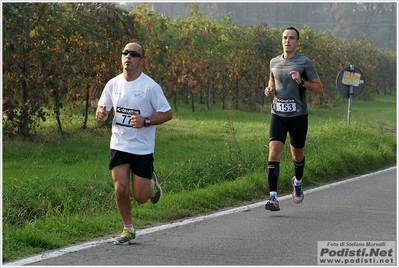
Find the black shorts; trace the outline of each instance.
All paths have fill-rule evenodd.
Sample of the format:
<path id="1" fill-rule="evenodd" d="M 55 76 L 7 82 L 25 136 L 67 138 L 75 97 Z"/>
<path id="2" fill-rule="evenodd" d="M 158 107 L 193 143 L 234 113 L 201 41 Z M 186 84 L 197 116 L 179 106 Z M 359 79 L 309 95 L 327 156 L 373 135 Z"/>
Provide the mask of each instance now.
<path id="1" fill-rule="evenodd" d="M 153 160 L 154 162 L 153 154 L 143 155 L 138 155 L 111 149 L 110 154 L 110 158 L 109 169 L 112 170 L 116 166 L 123 164 L 130 163 L 130 170 L 135 174 L 141 177 L 151 179 L 153 171 Z"/>
<path id="2" fill-rule="evenodd" d="M 305 145 L 308 127 L 308 115 L 304 115 L 286 118 L 273 114 L 272 113 L 270 121 L 269 142 L 277 140 L 285 143 L 287 135 L 287 131 L 290 135 L 290 144 L 295 148 L 299 149 L 304 147 Z"/>

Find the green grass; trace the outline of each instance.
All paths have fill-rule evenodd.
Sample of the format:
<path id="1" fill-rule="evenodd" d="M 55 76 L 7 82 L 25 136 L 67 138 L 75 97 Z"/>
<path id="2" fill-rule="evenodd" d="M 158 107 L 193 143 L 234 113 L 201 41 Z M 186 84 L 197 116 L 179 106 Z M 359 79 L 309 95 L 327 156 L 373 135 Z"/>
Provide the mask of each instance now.
<path id="1" fill-rule="evenodd" d="M 68 135 L 61 136 L 55 131 L 56 127 L 48 121 L 39 134 L 36 141 L 30 143 L 18 141 L 3 140 L 3 261 L 8 261 L 28 255 L 109 234 L 120 232 L 122 223 L 115 205 L 112 180 L 108 169 L 110 129 L 98 124 L 91 117 L 88 130 L 80 130 L 76 123 L 63 126 Z M 181 104 L 172 121 L 158 127 L 155 154 L 155 165 L 164 194 L 160 203 L 154 206 L 150 203 L 139 205 L 134 201 L 132 214 L 136 229 L 157 223 L 165 222 L 205 213 L 253 200 L 266 199 L 268 195 L 266 172 L 268 145 L 269 109 L 259 112 L 232 111 L 215 108 L 208 112 L 203 106 L 197 107 L 197 112 L 192 113 L 190 108 Z M 333 110 L 310 110 L 309 130 L 306 148 L 307 161 L 304 179 L 307 188 L 396 165 L 396 135 L 396 105 L 396 97 L 380 97 L 374 102 L 363 102 L 354 100 L 351 125 L 347 123 L 347 101 Z M 288 144 L 286 144 L 281 166 L 279 189 L 280 194 L 291 192 L 290 178 L 293 174 L 293 163 L 290 157 Z"/>

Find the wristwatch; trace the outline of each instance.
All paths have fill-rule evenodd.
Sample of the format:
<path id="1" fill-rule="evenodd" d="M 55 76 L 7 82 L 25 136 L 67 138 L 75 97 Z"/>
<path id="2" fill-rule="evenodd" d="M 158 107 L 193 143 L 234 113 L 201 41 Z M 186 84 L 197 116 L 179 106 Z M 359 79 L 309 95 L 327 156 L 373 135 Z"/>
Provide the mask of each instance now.
<path id="1" fill-rule="evenodd" d="M 302 86 L 304 84 L 305 80 L 304 78 L 301 78 L 301 82 L 297 85 Z"/>
<path id="2" fill-rule="evenodd" d="M 149 118 L 147 117 L 145 117 L 144 120 L 144 127 L 150 127 L 151 126 L 151 122 Z"/>

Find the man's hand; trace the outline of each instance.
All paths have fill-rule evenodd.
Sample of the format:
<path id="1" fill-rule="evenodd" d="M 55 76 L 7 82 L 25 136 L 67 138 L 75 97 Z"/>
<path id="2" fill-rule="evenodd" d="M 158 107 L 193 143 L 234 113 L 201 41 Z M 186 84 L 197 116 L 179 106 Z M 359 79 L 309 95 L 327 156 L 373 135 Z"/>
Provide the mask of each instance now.
<path id="1" fill-rule="evenodd" d="M 106 110 L 106 106 L 98 106 L 96 112 L 96 120 L 101 121 L 106 121 L 108 117 L 109 111 Z"/>
<path id="2" fill-rule="evenodd" d="M 265 95 L 268 96 L 272 95 L 275 90 L 275 88 L 270 86 L 269 86 L 267 87 L 266 87 L 265 91 Z"/>
<path id="3" fill-rule="evenodd" d="M 301 77 L 299 72 L 297 71 L 292 71 L 288 74 L 290 74 L 292 79 L 296 81 L 298 84 L 301 82 Z"/>
<path id="4" fill-rule="evenodd" d="M 144 117 L 137 113 L 133 111 L 133 115 L 130 118 L 133 128 L 142 128 L 144 125 Z"/>

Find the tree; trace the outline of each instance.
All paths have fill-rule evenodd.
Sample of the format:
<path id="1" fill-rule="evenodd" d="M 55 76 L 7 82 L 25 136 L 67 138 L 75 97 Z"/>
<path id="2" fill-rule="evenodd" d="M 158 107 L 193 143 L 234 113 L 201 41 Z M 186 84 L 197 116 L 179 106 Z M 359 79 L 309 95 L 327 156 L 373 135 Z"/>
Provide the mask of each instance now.
<path id="1" fill-rule="evenodd" d="M 6 132 L 13 134 L 19 134 L 26 138 L 30 136 L 31 128 L 38 125 L 36 118 L 46 121 L 46 114 L 43 108 L 48 105 L 49 97 L 49 93 L 44 90 L 45 87 L 52 87 L 54 84 L 54 70 L 49 69 L 45 63 L 53 63 L 58 61 L 61 57 L 60 52 L 49 51 L 49 48 L 54 48 L 55 44 L 53 37 L 56 32 L 54 24 L 47 25 L 48 21 L 52 19 L 57 10 L 56 6 L 50 5 L 18 3 L 4 3 L 3 9 L 3 110 L 7 115 L 6 121 L 8 121 Z M 42 31 L 46 28 L 46 32 Z"/>
<path id="2" fill-rule="evenodd" d="M 265 99 L 263 92 L 268 80 L 270 59 L 282 53 L 281 42 L 282 28 L 274 28 L 263 23 L 256 26 L 239 26 L 228 13 L 218 21 L 206 19 L 195 4 L 190 5 L 190 18 L 178 17 L 172 21 L 166 16 L 151 9 L 147 5 L 135 6 L 131 11 L 121 10 L 113 4 L 100 3 L 4 3 L 3 8 L 3 133 L 31 138 L 39 124 L 51 116 L 55 119 L 59 132 L 63 133 L 63 124 L 75 114 L 82 114 L 83 122 L 82 127 L 86 128 L 89 115 L 106 82 L 120 72 L 120 53 L 126 43 L 138 41 L 146 50 L 144 71 L 160 83 L 167 97 L 172 99 L 176 110 L 178 98 L 184 98 L 194 112 L 198 101 L 210 110 L 216 101 L 220 101 L 223 109 L 242 109 L 257 111 L 257 104 L 264 105 Z M 376 48 L 365 35 L 353 40 L 335 38 L 331 33 L 316 32 L 309 25 L 300 29 L 302 41 L 299 51 L 313 60 L 325 88 L 323 95 L 309 95 L 309 106 L 318 108 L 333 107 L 338 99 L 335 84 L 336 75 L 343 68 L 351 64 L 361 69 L 367 81 L 367 91 L 359 97 L 370 101 L 378 94 L 394 94 L 396 90 L 396 53 L 391 50 Z M 392 5 L 363 6 L 362 12 L 370 12 L 377 17 L 387 12 L 380 8 L 392 9 Z M 299 10 L 305 15 L 310 16 L 305 10 Z M 347 10 L 337 9 L 337 14 Z"/>

